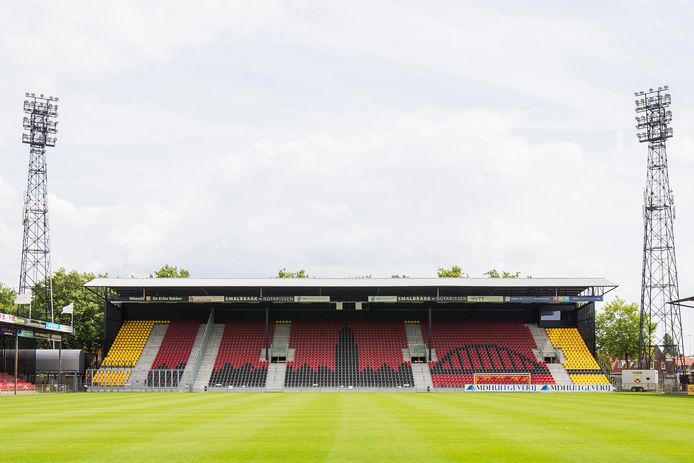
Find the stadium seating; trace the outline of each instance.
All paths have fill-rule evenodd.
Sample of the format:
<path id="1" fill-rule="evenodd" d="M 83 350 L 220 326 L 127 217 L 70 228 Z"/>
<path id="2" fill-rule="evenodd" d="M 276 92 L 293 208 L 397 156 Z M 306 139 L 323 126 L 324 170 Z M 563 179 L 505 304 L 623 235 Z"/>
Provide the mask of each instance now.
<path id="1" fill-rule="evenodd" d="M 285 387 L 329 387 L 333 388 L 346 387 L 373 388 L 414 387 L 414 382 L 411 368 L 408 362 L 403 362 L 402 349 L 408 346 L 403 322 L 352 322 L 324 321 L 322 322 L 293 322 L 288 346 L 295 351 L 293 361 L 288 362 L 285 380 Z"/>
<path id="2" fill-rule="evenodd" d="M 217 356 L 209 382 L 209 387 L 264 387 L 266 383 L 268 362 L 260 358 L 265 342 L 265 326 L 263 322 L 229 322 L 225 326 Z M 270 325 L 268 336 L 272 340 L 274 326 Z"/>
<path id="3" fill-rule="evenodd" d="M 180 379 L 189 359 L 200 325 L 197 321 L 192 322 L 188 321 L 173 321 L 170 322 L 156 356 L 151 366 L 151 370 L 179 370 L 177 371 L 151 371 L 148 373 L 147 384 L 151 387 L 177 387 Z"/>
<path id="4" fill-rule="evenodd" d="M 119 369 L 119 370 L 100 369 L 99 371 L 95 372 L 92 381 L 92 386 L 111 387 L 122 387 L 127 383 L 131 376 L 131 371 Z"/>
<path id="5" fill-rule="evenodd" d="M 15 383 L 15 376 L 5 373 L 0 373 L 0 391 L 14 391 Z M 35 385 L 29 382 L 19 379 L 17 381 L 17 387 L 18 391 L 35 391 Z"/>
<path id="6" fill-rule="evenodd" d="M 609 384 L 608 380 L 601 370 L 595 359 L 587 347 L 582 337 L 576 328 L 547 328 L 547 333 L 551 343 L 556 348 L 561 349 L 566 358 L 563 364 L 574 384 Z"/>
<path id="7" fill-rule="evenodd" d="M 111 347 L 107 356 L 102 363 L 102 367 L 133 367 L 135 366 L 150 335 L 152 328 L 155 323 L 169 323 L 166 321 L 134 320 L 124 321 Z"/>
<path id="8" fill-rule="evenodd" d="M 200 322 L 176 321 L 171 321 L 169 325 L 156 357 L 151 366 L 151 369 L 185 369 L 200 326 Z"/>
<path id="9" fill-rule="evenodd" d="M 437 387 L 462 387 L 466 384 L 474 384 L 475 373 L 496 374 L 495 383 L 510 384 L 528 383 L 527 374 L 533 384 L 554 384 L 554 380 L 545 363 L 537 359 L 532 350 L 537 347 L 533 337 L 528 328 L 520 322 L 433 322 L 432 327 L 432 346 L 436 350 L 437 360 L 430 363 L 433 384 Z M 428 330 L 428 325 L 424 324 L 422 330 Z"/>

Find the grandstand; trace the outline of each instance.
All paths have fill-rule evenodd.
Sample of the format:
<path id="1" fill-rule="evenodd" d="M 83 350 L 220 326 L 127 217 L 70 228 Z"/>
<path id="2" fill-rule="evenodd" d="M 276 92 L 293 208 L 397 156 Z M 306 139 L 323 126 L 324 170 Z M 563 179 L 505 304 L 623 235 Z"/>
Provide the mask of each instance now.
<path id="1" fill-rule="evenodd" d="M 616 286 L 603 278 L 529 279 L 96 279 L 86 285 L 104 293 L 106 357 L 98 370 L 91 370 L 86 381 L 90 390 L 292 391 L 390 390 L 395 391 L 546 390 L 610 390 L 608 381 L 595 360 L 594 304 Z"/>

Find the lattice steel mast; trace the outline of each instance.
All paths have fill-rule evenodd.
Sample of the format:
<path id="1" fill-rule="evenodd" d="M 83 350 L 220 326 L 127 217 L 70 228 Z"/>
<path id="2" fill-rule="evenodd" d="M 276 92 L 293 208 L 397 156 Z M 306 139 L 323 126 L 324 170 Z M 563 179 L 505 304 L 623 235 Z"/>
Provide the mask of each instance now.
<path id="1" fill-rule="evenodd" d="M 19 295 L 33 292 L 33 304 L 29 305 L 27 316 L 34 319 L 53 321 L 53 309 L 48 214 L 46 147 L 54 147 L 56 142 L 54 135 L 57 131 L 57 97 L 26 93 L 24 108 L 23 128 L 26 132 L 22 134 L 22 142 L 30 145 L 30 152 L 27 187 L 25 194 L 23 217 L 23 239 L 19 291 Z"/>
<path id="2" fill-rule="evenodd" d="M 666 140 L 674 135 L 671 126 L 672 114 L 668 108 L 671 102 L 668 85 L 655 90 L 651 89 L 635 93 L 637 135 L 639 142 L 648 144 L 647 172 L 646 187 L 644 193 L 644 234 L 639 347 L 639 368 L 648 368 L 652 366 L 653 349 L 657 346 L 665 353 L 682 353 L 684 348 L 680 308 L 669 302 L 679 298 L 679 290 L 675 252 L 674 229 L 673 225 L 675 214 L 673 193 L 669 181 L 666 146 Z"/>

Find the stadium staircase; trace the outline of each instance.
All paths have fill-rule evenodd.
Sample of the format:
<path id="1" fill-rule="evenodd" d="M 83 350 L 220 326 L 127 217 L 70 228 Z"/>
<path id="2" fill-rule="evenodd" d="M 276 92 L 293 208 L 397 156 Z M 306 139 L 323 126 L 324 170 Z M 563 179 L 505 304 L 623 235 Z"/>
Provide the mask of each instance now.
<path id="1" fill-rule="evenodd" d="M 273 337 L 271 347 L 271 362 L 268 366 L 267 378 L 265 388 L 269 392 L 278 392 L 283 391 L 287 368 L 287 361 L 293 360 L 294 354 L 294 349 L 289 349 L 289 340 L 291 332 L 291 323 L 277 322 L 275 324 Z M 261 359 L 265 354 L 264 347 L 261 352 Z"/>
<path id="2" fill-rule="evenodd" d="M 204 355 L 204 351 L 200 352 L 206 346 L 202 346 L 204 333 L 207 325 L 201 322 L 187 362 L 181 379 L 181 383 L 184 387 L 192 389 L 195 378 L 192 377 L 195 373 L 195 360 L 198 355 Z M 213 324 L 211 324 L 209 329 L 212 329 Z"/>
<path id="3" fill-rule="evenodd" d="M 554 380 L 555 384 L 560 385 L 572 385 L 573 383 L 568 373 L 562 363 L 566 359 L 560 349 L 556 349 L 552 344 L 545 329 L 533 324 L 526 324 L 537 344 L 537 349 L 533 350 L 539 360 L 544 360 L 546 357 L 555 358 L 555 362 L 545 363 Z"/>
<path id="4" fill-rule="evenodd" d="M 152 329 L 139 358 L 133 369 L 132 375 L 130 379 L 124 386 L 124 390 L 136 390 L 144 387 L 148 372 L 152 363 L 156 357 L 169 326 L 168 324 L 158 323 L 153 325 Z"/>
<path id="5" fill-rule="evenodd" d="M 414 383 L 415 390 L 418 392 L 426 392 L 433 390 L 433 384 L 430 370 L 426 360 L 428 355 L 426 344 L 424 340 L 420 322 L 405 322 L 405 329 L 408 347 L 403 350 L 403 361 L 412 362 L 411 367 Z M 432 357 L 435 357 L 434 349 L 432 349 Z"/>
<path id="6" fill-rule="evenodd" d="M 287 363 L 271 363 L 268 367 L 267 378 L 265 388 L 266 392 L 282 392 L 284 389 L 284 384 L 286 375 L 287 367 Z"/>
<path id="7" fill-rule="evenodd" d="M 212 324 L 210 330 L 209 338 L 208 338 L 197 375 L 193 384 L 193 391 L 204 391 L 208 385 L 215 361 L 217 357 L 225 325 L 223 324 Z"/>

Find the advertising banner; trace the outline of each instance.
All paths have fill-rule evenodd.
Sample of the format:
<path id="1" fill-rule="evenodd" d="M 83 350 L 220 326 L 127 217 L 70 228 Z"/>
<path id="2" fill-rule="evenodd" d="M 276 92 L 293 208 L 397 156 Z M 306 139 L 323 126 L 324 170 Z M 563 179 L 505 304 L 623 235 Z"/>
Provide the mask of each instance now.
<path id="1" fill-rule="evenodd" d="M 464 387 L 464 392 L 612 392 L 612 386 L 603 384 L 599 385 L 559 385 L 553 384 L 549 385 L 535 384 L 469 384 Z"/>
<path id="2" fill-rule="evenodd" d="M 486 302 L 484 303 L 504 302 L 504 296 L 468 296 L 467 299 L 468 302 Z"/>
<path id="3" fill-rule="evenodd" d="M 9 335 L 10 335 L 14 336 L 17 332 L 18 331 L 14 328 L 4 327 L 0 327 L 0 334 Z"/>
<path id="4" fill-rule="evenodd" d="M 694 397 L 694 385 L 690 384 L 689 384 L 687 388 L 688 395 L 693 395 Z"/>

